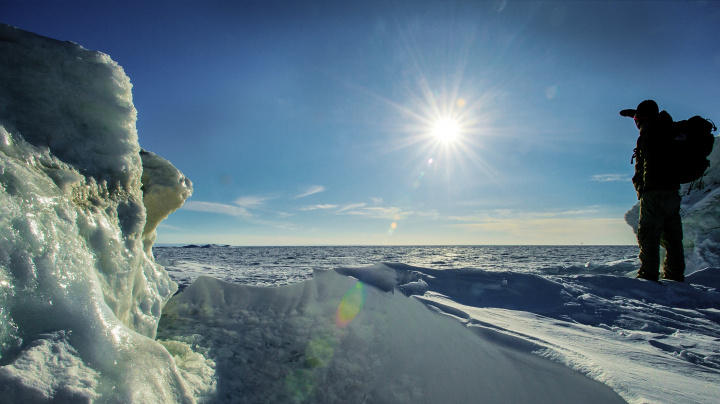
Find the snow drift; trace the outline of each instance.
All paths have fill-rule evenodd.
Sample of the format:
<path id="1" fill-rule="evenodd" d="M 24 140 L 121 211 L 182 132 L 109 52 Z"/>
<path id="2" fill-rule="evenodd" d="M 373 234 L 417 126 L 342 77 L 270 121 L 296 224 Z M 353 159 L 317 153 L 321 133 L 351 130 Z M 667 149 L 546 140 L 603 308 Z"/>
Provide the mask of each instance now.
<path id="1" fill-rule="evenodd" d="M 480 338 L 457 320 L 431 312 L 421 301 L 392 292 L 403 280 L 402 272 L 382 264 L 373 267 L 315 271 L 313 279 L 295 284 L 272 288 L 234 284 L 202 276 L 169 302 L 164 311 L 161 329 L 169 335 L 194 335 L 195 346 L 209 349 L 217 364 L 218 392 L 216 402 L 233 402 L 238 399 L 250 403 L 285 402 L 364 403 L 466 403 L 470 402 L 601 403 L 625 402 L 608 387 L 562 365 L 517 348 L 517 343 L 503 345 Z"/>

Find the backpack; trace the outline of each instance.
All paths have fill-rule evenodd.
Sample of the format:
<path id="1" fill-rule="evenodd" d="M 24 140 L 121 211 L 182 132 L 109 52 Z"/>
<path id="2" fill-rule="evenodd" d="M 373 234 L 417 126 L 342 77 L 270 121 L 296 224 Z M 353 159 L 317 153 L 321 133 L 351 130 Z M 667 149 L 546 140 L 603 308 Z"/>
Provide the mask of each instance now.
<path id="1" fill-rule="evenodd" d="M 673 143 L 674 153 L 677 157 L 676 164 L 679 182 L 682 184 L 693 182 L 701 178 L 710 164 L 707 158 L 712 150 L 715 138 L 711 132 L 718 130 L 713 122 L 699 116 L 695 116 L 686 120 L 675 122 L 673 128 L 676 134 Z"/>

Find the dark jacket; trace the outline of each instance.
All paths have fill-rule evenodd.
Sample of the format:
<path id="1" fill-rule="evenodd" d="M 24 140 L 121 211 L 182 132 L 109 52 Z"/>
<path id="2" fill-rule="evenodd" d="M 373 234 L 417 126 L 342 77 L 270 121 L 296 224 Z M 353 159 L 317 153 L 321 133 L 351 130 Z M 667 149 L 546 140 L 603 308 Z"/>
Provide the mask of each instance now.
<path id="1" fill-rule="evenodd" d="M 635 174 L 633 178 L 633 183 L 640 199 L 643 192 L 654 190 L 676 190 L 680 187 L 676 169 L 673 166 L 673 141 L 675 134 L 673 130 L 673 122 L 671 117 L 666 111 L 662 111 L 655 117 L 644 120 L 640 126 L 640 133 L 635 151 Z"/>

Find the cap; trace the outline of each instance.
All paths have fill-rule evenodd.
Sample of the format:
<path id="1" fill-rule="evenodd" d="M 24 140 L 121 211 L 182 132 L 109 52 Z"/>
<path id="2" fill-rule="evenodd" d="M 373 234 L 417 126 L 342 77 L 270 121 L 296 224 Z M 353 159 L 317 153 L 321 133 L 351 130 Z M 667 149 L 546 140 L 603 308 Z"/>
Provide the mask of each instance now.
<path id="1" fill-rule="evenodd" d="M 651 117 L 656 115 L 660 112 L 657 103 L 652 100 L 645 100 L 638 105 L 636 109 L 625 109 L 620 111 L 620 115 L 627 117 L 637 118 L 635 119 Z"/>

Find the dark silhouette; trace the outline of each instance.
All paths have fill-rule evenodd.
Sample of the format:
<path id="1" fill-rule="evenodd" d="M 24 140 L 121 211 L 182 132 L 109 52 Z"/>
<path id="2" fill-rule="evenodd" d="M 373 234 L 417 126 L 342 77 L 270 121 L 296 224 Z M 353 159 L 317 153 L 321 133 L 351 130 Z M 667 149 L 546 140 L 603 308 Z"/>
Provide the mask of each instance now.
<path id="1" fill-rule="evenodd" d="M 676 169 L 673 164 L 673 141 L 675 136 L 672 117 L 665 111 L 660 112 L 657 103 L 652 100 L 645 100 L 635 109 L 627 109 L 620 112 L 621 116 L 632 117 L 640 133 L 634 155 L 635 163 L 635 171 L 633 182 L 640 201 L 640 217 L 637 237 L 640 250 L 639 258 L 641 263 L 637 277 L 658 282 L 660 261 L 660 245 L 666 249 L 666 255 L 662 267 L 662 278 L 681 282 L 684 281 L 685 262 L 682 242 L 683 236 L 680 212 L 680 182 Z"/>

